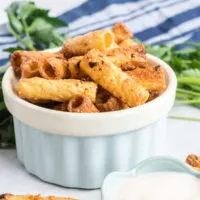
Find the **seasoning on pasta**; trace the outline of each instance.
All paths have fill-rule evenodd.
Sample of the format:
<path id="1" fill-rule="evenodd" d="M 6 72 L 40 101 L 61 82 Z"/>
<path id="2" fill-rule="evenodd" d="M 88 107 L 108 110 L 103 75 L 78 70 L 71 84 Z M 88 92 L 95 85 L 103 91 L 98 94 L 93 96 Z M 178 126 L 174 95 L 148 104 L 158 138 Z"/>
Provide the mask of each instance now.
<path id="1" fill-rule="evenodd" d="M 133 40 L 134 39 L 129 38 L 127 39 L 126 39 L 119 43 L 120 48 L 121 47 L 130 46 L 138 45 L 138 43 Z"/>
<path id="2" fill-rule="evenodd" d="M 106 56 L 98 50 L 97 49 L 93 49 L 85 55 L 80 64 L 82 70 L 91 77 L 92 81 L 93 80 L 100 85 L 106 90 L 108 91 L 114 96 L 118 98 L 129 106 L 132 107 L 139 105 L 140 105 L 146 102 L 149 96 L 149 95 L 148 91 L 141 86 L 137 81 L 132 78 L 109 60 Z"/>
<path id="3" fill-rule="evenodd" d="M 69 72 L 67 68 L 67 60 L 66 60 L 62 58 L 50 57 L 52 58 L 48 58 L 39 66 L 39 70 L 40 76 L 46 79 L 61 79 L 69 77 Z"/>
<path id="4" fill-rule="evenodd" d="M 115 36 L 115 40 L 117 44 L 121 42 L 126 39 L 134 37 L 133 36 L 133 34 L 132 33 L 124 23 L 120 22 L 118 23 L 116 23 L 112 28 L 112 32 L 113 32 Z"/>
<path id="5" fill-rule="evenodd" d="M 136 46 L 132 46 L 122 47 L 116 48 L 105 51 L 105 53 L 112 62 L 123 70 L 126 71 L 134 69 L 141 66 L 144 67 L 148 65 L 146 56 L 145 51 L 141 50 L 143 49 L 143 45 L 134 45 Z"/>
<path id="6" fill-rule="evenodd" d="M 72 79 L 47 80 L 42 78 L 36 77 L 33 78 L 25 79 L 21 79 L 18 84 L 18 95 L 22 98 L 27 100 L 31 102 L 36 102 L 38 103 L 48 101 L 53 101 L 64 102 L 76 95 L 85 95 L 89 97 L 94 103 L 96 96 L 97 85 L 95 83 L 91 82 L 83 81 Z"/>
<path id="7" fill-rule="evenodd" d="M 126 72 L 132 77 L 145 88 L 149 91 L 162 91 L 166 89 L 166 85 L 165 74 L 163 67 L 154 66 L 149 64 L 146 68 L 139 68 L 139 67 L 131 71 Z"/>
<path id="8" fill-rule="evenodd" d="M 23 78 L 29 78 L 35 76 L 39 76 L 39 66 L 43 65 L 43 64 L 45 61 L 45 59 L 55 57 L 63 57 L 63 55 L 59 53 L 54 53 L 38 51 L 24 51 L 18 50 L 20 51 L 15 51 L 11 56 L 11 64 L 15 73 L 17 76 L 21 76 Z"/>
<path id="9" fill-rule="evenodd" d="M 92 113 L 99 112 L 99 111 L 88 96 L 82 95 L 77 95 L 73 97 L 69 100 L 68 104 L 67 109 L 69 112 L 86 113 Z"/>
<path id="10" fill-rule="evenodd" d="M 84 57 L 82 56 L 75 56 L 77 57 L 73 57 L 69 59 L 68 60 L 68 67 L 67 67 L 70 74 L 70 78 L 75 79 L 87 80 L 89 79 L 88 75 L 87 75 L 80 69 L 80 65 L 81 59 Z"/>
<path id="11" fill-rule="evenodd" d="M 114 111 L 128 108 L 127 104 L 124 103 L 120 100 L 115 97 L 114 98 L 111 94 L 104 90 L 102 90 L 98 92 L 96 98 L 95 104 L 101 113 L 102 112 Z"/>
<path id="12" fill-rule="evenodd" d="M 107 30 L 100 30 L 92 32 L 91 32 L 87 34 L 70 39 L 67 39 L 64 44 L 63 47 L 62 52 L 64 53 L 65 57 L 70 58 L 70 57 L 83 55 L 92 49 L 95 48 L 103 51 L 103 50 L 111 48 L 114 46 L 114 36 L 112 32 Z"/>

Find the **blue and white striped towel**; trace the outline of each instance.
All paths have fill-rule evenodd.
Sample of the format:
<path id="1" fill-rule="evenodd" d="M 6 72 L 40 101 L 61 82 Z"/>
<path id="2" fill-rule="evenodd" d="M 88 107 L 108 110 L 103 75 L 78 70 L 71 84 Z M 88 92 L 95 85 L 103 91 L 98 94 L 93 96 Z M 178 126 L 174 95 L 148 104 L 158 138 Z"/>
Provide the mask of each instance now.
<path id="1" fill-rule="evenodd" d="M 170 42 L 181 42 L 189 40 L 200 41 L 200 0 L 88 0 L 75 8 L 60 15 L 59 18 L 67 22 L 69 26 L 61 30 L 62 31 L 69 34 L 72 37 L 78 35 L 80 35 L 93 30 L 111 27 L 115 22 L 121 21 L 125 22 L 132 31 L 136 37 L 145 42 L 154 44 Z M 3 49 L 17 44 L 16 40 L 10 35 L 4 31 L 4 33 L 0 35 L 0 64 L 3 64 L 7 59 L 9 55 L 1 50 Z M 0 25 L 0 33 L 2 31 Z"/>

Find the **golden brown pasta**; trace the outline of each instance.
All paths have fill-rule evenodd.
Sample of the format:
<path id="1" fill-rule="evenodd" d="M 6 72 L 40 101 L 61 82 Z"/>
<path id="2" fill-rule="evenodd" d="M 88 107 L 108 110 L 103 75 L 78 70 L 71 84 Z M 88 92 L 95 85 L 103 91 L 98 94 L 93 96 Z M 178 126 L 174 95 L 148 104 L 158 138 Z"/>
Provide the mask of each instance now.
<path id="1" fill-rule="evenodd" d="M 88 96 L 82 95 L 77 95 L 73 97 L 69 100 L 68 104 L 67 109 L 69 112 L 86 113 L 92 113 L 99 112 L 99 111 Z"/>
<path id="2" fill-rule="evenodd" d="M 112 95 L 118 98 L 129 106 L 132 107 L 145 103 L 147 100 L 149 95 L 147 90 L 145 89 L 132 78 L 109 60 L 106 56 L 98 50 L 97 49 L 93 49 L 85 55 L 80 64 L 81 69 L 87 74 L 97 83 L 102 86 L 105 90 L 109 91 Z"/>
<path id="3" fill-rule="evenodd" d="M 62 54 L 58 53 L 54 53 L 37 51 L 24 51 L 18 50 L 20 51 L 15 51 L 11 56 L 11 57 L 10 61 L 14 71 L 17 76 L 20 76 L 24 78 L 27 78 L 35 76 L 39 76 L 39 66 L 44 64 L 46 58 L 56 57 L 58 58 L 63 57 Z"/>
<path id="4" fill-rule="evenodd" d="M 127 39 L 126 39 L 119 43 L 119 46 L 122 47 L 131 46 L 138 45 L 138 43 L 133 40 L 134 39 L 129 38 Z"/>
<path id="5" fill-rule="evenodd" d="M 95 104 L 101 113 L 102 112 L 114 111 L 128 108 L 127 104 L 124 103 L 120 100 L 115 97 L 114 98 L 111 94 L 104 90 L 101 90 L 101 91 L 97 93 Z"/>
<path id="6" fill-rule="evenodd" d="M 198 168 L 200 171 L 200 157 L 194 154 L 192 154 L 188 155 L 188 157 L 186 159 L 186 163 L 193 167 Z"/>
<path id="7" fill-rule="evenodd" d="M 149 65 L 148 67 L 144 68 L 139 68 L 139 67 L 131 71 L 127 72 L 128 74 L 132 77 L 145 88 L 150 91 L 154 91 L 154 90 L 158 91 L 162 91 L 166 89 L 166 84 L 165 73 L 163 67 L 159 66 L 160 65 L 156 66 Z"/>
<path id="8" fill-rule="evenodd" d="M 113 63 L 121 68 L 121 69 L 125 71 L 134 69 L 139 66 L 145 67 L 148 64 L 146 56 L 145 51 L 143 51 L 143 45 L 134 45 L 136 46 L 118 47 L 120 48 L 111 49 L 104 52 Z"/>
<path id="9" fill-rule="evenodd" d="M 68 101 L 66 102 L 60 103 L 56 105 L 55 105 L 51 108 L 55 110 L 67 112 L 68 111 L 67 107 L 68 105 Z"/>
<path id="10" fill-rule="evenodd" d="M 70 58 L 70 57 L 83 55 L 92 49 L 95 48 L 103 51 L 103 50 L 111 48 L 114 46 L 114 36 L 112 32 L 107 30 L 100 30 L 92 32 L 91 32 L 87 34 L 70 39 L 66 40 L 66 41 L 63 46 L 62 52 L 64 53 L 65 57 Z"/>
<path id="11" fill-rule="evenodd" d="M 84 95 L 89 96 L 94 103 L 96 96 L 97 85 L 95 83 L 71 79 L 47 80 L 42 78 L 36 77 L 33 78 L 25 79 L 21 79 L 18 84 L 18 95 L 22 98 L 27 100 L 31 102 L 39 102 L 37 103 L 48 101 L 53 101 L 64 102 L 76 95 Z"/>
<path id="12" fill-rule="evenodd" d="M 39 195 L 18 195 L 6 194 L 2 194 L 4 195 L 0 195 L 0 199 L 3 200 L 76 200 L 72 198 L 56 197 L 53 196 L 43 197 Z"/>
<path id="13" fill-rule="evenodd" d="M 47 58 L 39 67 L 39 72 L 41 76 L 42 77 L 46 79 L 61 79 L 69 77 L 69 72 L 67 68 L 67 61 L 65 59 L 61 58 L 51 57 L 52 58 Z"/>
<path id="14" fill-rule="evenodd" d="M 115 40 L 117 44 L 118 44 L 124 40 L 130 38 L 134 37 L 133 36 L 132 32 L 131 32 L 125 24 L 121 22 L 117 23 L 112 27 L 112 32 L 113 32 L 115 36 Z"/>
<path id="15" fill-rule="evenodd" d="M 73 57 L 69 59 L 68 60 L 68 70 L 70 74 L 70 78 L 75 79 L 86 79 L 86 81 L 89 77 L 80 69 L 80 62 L 83 57 L 84 56 L 75 56 L 77 57 Z"/>
<path id="16" fill-rule="evenodd" d="M 154 91 L 149 91 L 149 96 L 148 101 L 150 101 L 158 97 L 159 96 L 161 96 L 159 95 L 163 92 L 162 91 L 152 90 Z"/>

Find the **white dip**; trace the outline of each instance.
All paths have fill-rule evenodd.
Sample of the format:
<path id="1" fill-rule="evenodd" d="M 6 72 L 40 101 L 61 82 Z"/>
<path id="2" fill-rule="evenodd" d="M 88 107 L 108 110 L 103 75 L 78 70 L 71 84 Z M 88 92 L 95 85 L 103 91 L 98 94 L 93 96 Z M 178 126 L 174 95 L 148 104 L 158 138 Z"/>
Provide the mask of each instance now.
<path id="1" fill-rule="evenodd" d="M 126 180 L 119 185 L 115 194 L 114 200 L 200 200 L 200 180 L 191 175 L 185 173 L 169 172 L 160 172 L 156 173 L 153 173 L 141 175 Z"/>

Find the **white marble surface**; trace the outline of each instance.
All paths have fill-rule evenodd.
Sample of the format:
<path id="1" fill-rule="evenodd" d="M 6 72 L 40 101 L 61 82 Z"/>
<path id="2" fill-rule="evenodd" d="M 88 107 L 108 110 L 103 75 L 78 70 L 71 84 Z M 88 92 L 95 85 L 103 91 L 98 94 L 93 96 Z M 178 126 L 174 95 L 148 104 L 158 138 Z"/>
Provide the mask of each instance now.
<path id="1" fill-rule="evenodd" d="M 49 195 L 66 196 L 71 196 L 83 200 L 100 200 L 101 195 L 99 190 L 94 190 L 90 191 L 86 190 L 78 190 L 65 188 L 53 185 L 43 182 L 37 178 L 27 173 L 24 168 L 17 159 L 15 150 L 0 150 L 0 193 L 5 193 L 26 194 L 30 193 L 35 194 Z M 187 154 L 191 153 L 195 153 L 200 155 L 200 122 L 196 122 L 173 120 L 169 119 L 168 122 L 168 135 L 167 142 L 169 149 L 170 154 L 183 160 L 184 160 Z M 71 8 L 81 3 L 85 0 L 75 0 L 71 1 L 59 0 L 54 1 L 44 0 L 36 0 L 36 3 L 40 6 L 51 9 L 51 14 L 56 15 L 62 13 L 63 11 Z M 170 114 L 183 116 L 190 117 L 196 117 L 200 118 L 200 109 L 196 109 L 191 107 L 178 105 L 178 106 L 174 107 Z M 8 0 L 0 2 L 0 23 L 6 23 L 6 16 L 4 10 L 7 6 L 13 0 Z"/>

